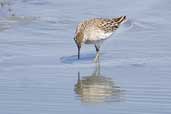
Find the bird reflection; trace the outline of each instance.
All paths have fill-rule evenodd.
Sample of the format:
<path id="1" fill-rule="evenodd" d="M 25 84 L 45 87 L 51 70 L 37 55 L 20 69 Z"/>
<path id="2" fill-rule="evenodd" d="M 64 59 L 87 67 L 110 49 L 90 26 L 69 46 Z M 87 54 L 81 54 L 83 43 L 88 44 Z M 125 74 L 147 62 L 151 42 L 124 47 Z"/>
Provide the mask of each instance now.
<path id="1" fill-rule="evenodd" d="M 115 85 L 114 81 L 109 77 L 108 77 L 101 75 L 100 70 L 100 64 L 97 64 L 96 67 L 95 71 L 89 76 L 85 76 L 81 78 L 79 71 L 78 74 L 78 80 L 76 84 L 75 85 L 75 92 L 79 95 L 82 102 L 87 103 L 95 103 L 112 102 L 117 102 L 121 101 L 122 92 L 119 86 Z"/>

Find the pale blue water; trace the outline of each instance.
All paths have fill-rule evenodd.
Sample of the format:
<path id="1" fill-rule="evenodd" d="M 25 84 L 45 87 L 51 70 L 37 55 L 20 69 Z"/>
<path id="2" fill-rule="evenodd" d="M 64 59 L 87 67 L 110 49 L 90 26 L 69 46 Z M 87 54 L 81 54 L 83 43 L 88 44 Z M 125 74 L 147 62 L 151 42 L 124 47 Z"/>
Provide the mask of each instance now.
<path id="1" fill-rule="evenodd" d="M 171 114 L 171 44 L 170 34 L 171 26 L 171 4 L 171 0 L 150 0 L 138 1 L 134 0 L 130 1 L 122 0 L 117 1 L 109 0 L 100 0 L 102 1 L 92 0 L 83 1 L 79 0 L 61 0 L 63 1 L 53 0 L 0 0 L 4 4 L 0 6 L 0 114 L 88 114 L 95 114 L 93 113 L 105 114 Z M 98 17 L 114 17 L 126 14 L 128 18 L 128 22 L 122 25 L 118 31 L 108 40 L 104 44 L 101 51 L 101 59 L 100 66 L 93 64 L 92 61 L 95 55 L 95 50 L 93 46 L 84 46 L 81 52 L 81 60 L 76 60 L 77 49 L 74 43 L 73 39 L 76 25 L 83 19 Z"/>

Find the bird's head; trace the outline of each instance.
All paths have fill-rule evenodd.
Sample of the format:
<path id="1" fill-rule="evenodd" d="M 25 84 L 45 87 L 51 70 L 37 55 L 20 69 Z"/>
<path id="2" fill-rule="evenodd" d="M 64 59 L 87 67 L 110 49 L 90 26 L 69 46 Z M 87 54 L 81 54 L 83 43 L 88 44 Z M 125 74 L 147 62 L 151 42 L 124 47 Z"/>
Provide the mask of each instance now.
<path id="1" fill-rule="evenodd" d="M 84 34 L 81 32 L 76 33 L 76 36 L 74 38 L 74 40 L 77 46 L 78 50 L 78 60 L 80 57 L 80 52 L 81 46 L 83 42 L 83 40 Z"/>

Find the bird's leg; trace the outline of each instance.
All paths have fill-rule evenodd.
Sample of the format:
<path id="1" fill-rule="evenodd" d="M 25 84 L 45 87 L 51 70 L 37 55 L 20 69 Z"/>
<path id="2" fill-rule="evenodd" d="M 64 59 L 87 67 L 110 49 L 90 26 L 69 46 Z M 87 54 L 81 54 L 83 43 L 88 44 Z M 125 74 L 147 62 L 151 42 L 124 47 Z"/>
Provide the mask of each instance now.
<path id="1" fill-rule="evenodd" d="M 96 64 L 99 60 L 99 55 L 100 47 L 95 45 L 96 51 L 96 56 L 94 60 L 94 61 Z"/>

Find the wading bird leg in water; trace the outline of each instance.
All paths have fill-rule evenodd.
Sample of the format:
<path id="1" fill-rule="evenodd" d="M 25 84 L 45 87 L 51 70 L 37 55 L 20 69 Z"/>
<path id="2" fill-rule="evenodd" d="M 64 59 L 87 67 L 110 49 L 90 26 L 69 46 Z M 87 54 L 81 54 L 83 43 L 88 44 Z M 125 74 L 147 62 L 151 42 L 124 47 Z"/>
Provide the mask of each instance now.
<path id="1" fill-rule="evenodd" d="M 95 45 L 96 51 L 96 56 L 94 60 L 94 64 L 95 63 L 99 62 L 99 57 L 100 53 L 99 52 L 100 50 L 100 46 Z"/>

